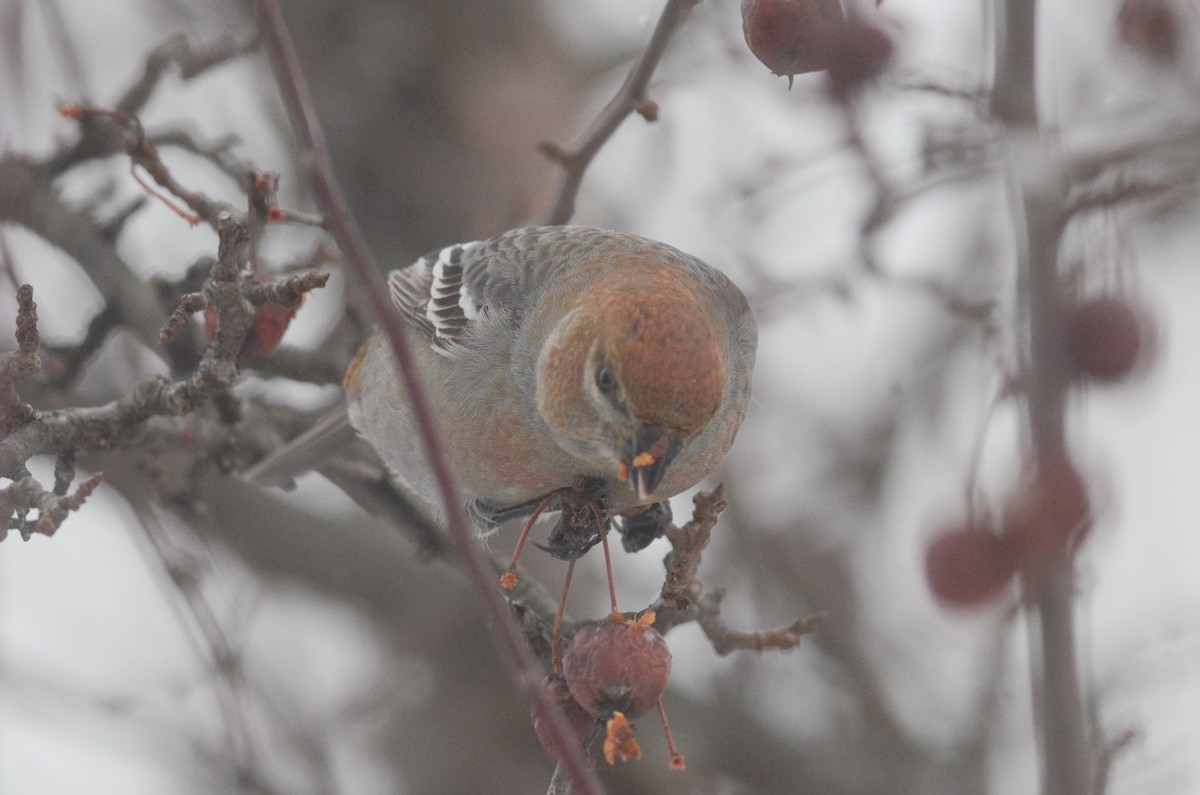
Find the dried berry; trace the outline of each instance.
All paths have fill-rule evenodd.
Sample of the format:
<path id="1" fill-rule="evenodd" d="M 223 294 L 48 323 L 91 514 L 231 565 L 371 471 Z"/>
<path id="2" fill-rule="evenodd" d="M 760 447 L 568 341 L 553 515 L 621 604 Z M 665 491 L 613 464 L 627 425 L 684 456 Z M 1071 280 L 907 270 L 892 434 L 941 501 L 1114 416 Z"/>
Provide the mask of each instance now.
<path id="1" fill-rule="evenodd" d="M 583 709 L 571 695 L 563 677 L 558 674 L 551 674 L 543 681 L 542 688 L 544 693 L 559 706 L 575 734 L 580 746 L 585 745 L 598 725 L 597 719 Z M 553 753 L 554 751 L 546 733 L 546 724 L 535 705 L 531 715 L 535 732 L 545 748 Z"/>
<path id="2" fill-rule="evenodd" d="M 948 603 L 963 606 L 979 605 L 994 600 L 1002 594 L 1017 571 L 1018 556 L 1012 540 L 976 526 L 969 525 L 954 529 L 937 538 L 928 548 L 925 561 L 927 579 L 935 596 Z"/>
<path id="3" fill-rule="evenodd" d="M 563 673 L 571 694 L 581 707 L 597 718 L 606 719 L 616 712 L 621 712 L 630 718 L 636 718 L 652 708 L 664 692 L 671 667 L 671 654 L 661 634 L 651 626 L 654 614 L 648 611 L 637 619 L 626 620 L 616 617 L 587 625 L 577 632 L 563 658 Z"/>
<path id="4" fill-rule="evenodd" d="M 238 358 L 239 364 L 244 364 L 276 348 L 279 344 L 300 307 L 300 303 L 290 307 L 274 303 L 265 303 L 257 307 L 255 316 L 243 339 Z M 216 338 L 217 323 L 218 319 L 216 310 L 210 306 L 204 310 L 204 322 L 207 339 L 211 342 Z M 261 277 L 255 277 L 256 281 L 265 282 Z"/>
<path id="5" fill-rule="evenodd" d="M 742 0 L 743 31 L 748 45 L 755 56 L 775 74 L 788 77 L 789 87 L 795 75 L 816 71 L 828 68 L 833 48 L 844 25 L 844 17 L 839 0 Z"/>
<path id="6" fill-rule="evenodd" d="M 1018 565 L 1026 571 L 1042 569 L 1053 565 L 1076 547 L 1091 527 L 1091 510 L 1087 489 L 1082 477 L 1065 451 L 1044 456 L 1039 462 L 1030 485 L 1021 497 L 1009 530 L 1017 551 Z"/>
<path id="7" fill-rule="evenodd" d="M 887 69 L 894 55 L 894 45 L 890 36 L 879 28 L 855 18 L 844 26 L 837 40 L 828 69 L 829 87 L 835 97 L 846 99 Z"/>
<path id="8" fill-rule="evenodd" d="M 1086 299 L 1072 309 L 1067 318 L 1065 333 L 1068 357 L 1077 375 L 1102 382 L 1115 382 L 1130 374 L 1147 348 L 1147 324 L 1144 313 L 1122 297 L 1109 295 Z"/>
<path id="9" fill-rule="evenodd" d="M 1126 0 L 1119 12 L 1117 20 L 1118 34 L 1122 42 L 1134 49 L 1152 57 L 1168 61 L 1173 60 L 1178 52 L 1179 27 L 1175 11 L 1167 0 Z"/>

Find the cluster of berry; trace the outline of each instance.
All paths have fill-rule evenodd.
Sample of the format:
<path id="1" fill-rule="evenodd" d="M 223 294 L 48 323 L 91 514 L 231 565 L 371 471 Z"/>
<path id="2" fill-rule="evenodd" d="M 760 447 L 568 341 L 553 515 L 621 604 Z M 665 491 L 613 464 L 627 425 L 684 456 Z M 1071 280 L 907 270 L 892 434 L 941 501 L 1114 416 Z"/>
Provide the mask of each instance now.
<path id="1" fill-rule="evenodd" d="M 963 606 L 981 605 L 1000 597 L 1019 571 L 1036 578 L 1067 561 L 1088 533 L 1092 522 L 1091 506 L 1085 482 L 1065 450 L 1041 455 L 1033 466 L 1026 486 L 1019 491 L 1007 516 L 995 526 L 990 521 L 972 519 L 938 537 L 926 552 L 926 575 L 933 593 L 945 603 Z M 1064 332 L 1066 362 L 1074 383 L 1114 383 L 1129 377 L 1145 359 L 1149 346 L 1146 313 L 1118 296 L 1101 296 L 1080 301 L 1068 311 Z"/>

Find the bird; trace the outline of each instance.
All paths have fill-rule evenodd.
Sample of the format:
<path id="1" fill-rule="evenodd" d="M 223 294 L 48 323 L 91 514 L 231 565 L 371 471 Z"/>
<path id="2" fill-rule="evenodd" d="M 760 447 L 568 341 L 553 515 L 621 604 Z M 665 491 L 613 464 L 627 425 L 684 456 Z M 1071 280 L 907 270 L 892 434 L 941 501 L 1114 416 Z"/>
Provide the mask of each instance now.
<path id="1" fill-rule="evenodd" d="M 625 548 L 638 550 L 660 535 L 671 518 L 668 499 L 706 478 L 730 449 L 748 408 L 758 335 L 756 317 L 742 291 L 720 271 L 671 246 L 636 235 L 585 226 L 540 226 L 514 229 L 486 240 L 447 246 L 387 275 L 392 307 L 407 321 L 414 358 L 434 412 L 439 439 L 478 530 L 486 533 L 509 519 L 528 515 L 576 487 L 621 520 Z M 400 484 L 434 516 L 440 515 L 436 485 L 425 455 L 405 387 L 386 341 L 377 333 L 364 343 L 346 371 L 344 406 L 310 433 L 309 442 L 346 437 L 349 429 L 368 441 Z M 251 480 L 270 480 L 286 469 L 275 455 L 249 472 Z M 578 548 L 562 550 L 564 558 L 578 555 Z"/>

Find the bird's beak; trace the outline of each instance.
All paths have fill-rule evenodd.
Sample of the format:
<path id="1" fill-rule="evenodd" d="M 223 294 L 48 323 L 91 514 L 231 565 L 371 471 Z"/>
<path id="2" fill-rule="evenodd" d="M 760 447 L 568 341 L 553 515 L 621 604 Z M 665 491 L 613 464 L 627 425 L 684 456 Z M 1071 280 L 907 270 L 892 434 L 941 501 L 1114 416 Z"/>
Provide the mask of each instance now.
<path id="1" fill-rule="evenodd" d="M 663 479 L 669 466 L 677 454 L 679 447 L 678 437 L 674 434 L 658 428 L 641 428 L 633 433 L 625 445 L 618 466 L 618 477 L 631 485 L 642 502 L 648 501 Z"/>

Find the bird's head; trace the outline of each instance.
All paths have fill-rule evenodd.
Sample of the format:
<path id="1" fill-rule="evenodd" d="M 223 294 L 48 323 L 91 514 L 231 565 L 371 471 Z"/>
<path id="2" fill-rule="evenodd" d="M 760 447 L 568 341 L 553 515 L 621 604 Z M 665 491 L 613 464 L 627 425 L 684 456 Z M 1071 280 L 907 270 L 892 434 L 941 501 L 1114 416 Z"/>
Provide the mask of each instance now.
<path id="1" fill-rule="evenodd" d="M 592 464 L 599 472 L 629 483 L 640 503 L 651 502 L 680 449 L 709 423 L 722 404 L 726 373 L 717 330 L 695 295 L 668 275 L 652 284 L 639 284 L 636 291 L 610 286 L 590 295 L 566 315 L 550 335 L 539 362 L 537 397 L 539 409 L 566 450 Z"/>

